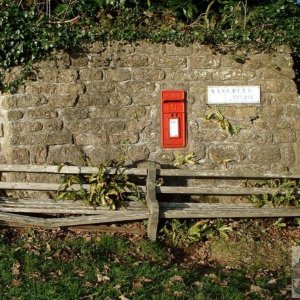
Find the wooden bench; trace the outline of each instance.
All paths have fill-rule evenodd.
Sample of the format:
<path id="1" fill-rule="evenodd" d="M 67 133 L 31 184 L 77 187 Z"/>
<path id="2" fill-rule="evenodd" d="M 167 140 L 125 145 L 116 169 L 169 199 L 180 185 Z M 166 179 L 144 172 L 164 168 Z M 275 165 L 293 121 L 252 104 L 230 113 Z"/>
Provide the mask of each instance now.
<path id="1" fill-rule="evenodd" d="M 269 172 L 265 173 L 233 171 L 228 170 L 224 171 L 195 171 L 180 169 L 159 169 L 154 162 L 149 162 L 147 168 L 126 168 L 123 172 L 133 177 L 141 179 L 143 183 L 141 187 L 146 193 L 146 202 L 127 202 L 126 209 L 111 210 L 107 207 L 94 207 L 86 206 L 83 202 L 66 200 L 57 202 L 49 198 L 44 199 L 33 197 L 13 197 L 1 196 L 0 201 L 0 220 L 9 224 L 19 224 L 49 228 L 67 226 L 85 225 L 137 220 L 148 220 L 148 237 L 152 240 L 156 240 L 159 218 L 242 218 L 265 217 L 300 217 L 300 207 L 275 207 L 268 205 L 258 207 L 252 203 L 196 203 L 188 201 L 183 202 L 179 201 L 175 202 L 172 195 L 177 195 L 238 196 L 272 194 L 277 189 L 223 185 L 225 186 L 187 186 L 185 181 L 191 179 L 203 180 L 212 179 L 217 181 L 238 180 L 264 180 L 277 178 L 282 179 L 294 179 L 299 180 L 300 175 L 291 173 L 277 174 Z M 0 189 L 7 191 L 53 192 L 58 190 L 60 185 L 59 181 L 54 182 L 52 177 L 67 174 L 92 174 L 97 172 L 99 168 L 91 167 L 64 166 L 60 169 L 56 166 L 26 165 L 0 165 L 0 170 L 2 177 L 0 184 Z M 35 174 L 50 176 L 42 182 L 36 182 L 30 178 Z M 20 173 L 24 175 L 23 181 L 15 181 L 14 177 L 18 177 Z M 160 186 L 157 185 L 157 180 L 162 178 L 166 183 Z M 6 174 L 15 174 L 11 179 Z M 114 172 L 111 168 L 108 172 Z M 160 200 L 163 196 L 164 200 Z"/>

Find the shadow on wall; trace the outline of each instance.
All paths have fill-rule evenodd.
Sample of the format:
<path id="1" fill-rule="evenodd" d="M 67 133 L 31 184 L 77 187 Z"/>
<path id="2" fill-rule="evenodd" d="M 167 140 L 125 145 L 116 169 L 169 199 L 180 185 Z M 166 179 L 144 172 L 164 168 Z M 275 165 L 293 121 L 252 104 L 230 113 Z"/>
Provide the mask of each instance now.
<path id="1" fill-rule="evenodd" d="M 293 62 L 294 62 L 293 67 L 295 73 L 295 77 L 294 80 L 297 87 L 297 91 L 299 95 L 300 93 L 300 57 L 298 55 L 292 54 Z"/>

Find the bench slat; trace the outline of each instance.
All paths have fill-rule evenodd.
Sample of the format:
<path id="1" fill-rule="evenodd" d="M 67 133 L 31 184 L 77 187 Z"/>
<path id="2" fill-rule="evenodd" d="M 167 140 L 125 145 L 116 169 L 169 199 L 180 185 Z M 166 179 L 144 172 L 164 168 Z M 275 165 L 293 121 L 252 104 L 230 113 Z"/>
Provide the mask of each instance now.
<path id="1" fill-rule="evenodd" d="M 235 204 L 213 203 L 172 203 L 160 202 L 160 217 L 163 218 L 238 218 L 271 217 L 300 217 L 300 208 L 294 207 L 274 207 L 266 205 L 262 207 L 257 207 L 251 203 Z"/>
<path id="2" fill-rule="evenodd" d="M 40 191 L 56 191 L 60 188 L 61 184 L 57 183 L 42 183 L 22 182 L 0 182 L 0 189 L 7 190 L 19 190 Z M 76 184 L 72 185 L 72 187 L 75 191 L 76 191 L 80 189 L 80 185 Z M 89 189 L 90 185 L 88 184 L 83 184 L 82 187 L 86 189 Z M 146 187 L 144 186 L 138 186 L 143 190 L 141 191 L 146 191 Z"/>
<path id="3" fill-rule="evenodd" d="M 82 201 L 75 201 L 68 200 L 57 202 L 50 199 L 45 199 L 41 200 L 35 199 L 7 199 L 3 198 L 5 199 L 0 199 L 0 211 L 4 212 L 25 213 L 66 214 L 76 214 L 93 215 L 102 214 L 106 212 L 112 211 L 108 207 L 102 206 L 94 208 L 90 206 L 85 205 Z M 138 202 L 126 201 L 126 210 L 133 212 L 148 212 L 145 202 Z M 125 210 L 125 208 L 121 208 L 117 211 Z"/>
<path id="4" fill-rule="evenodd" d="M 227 178 L 242 178 L 246 179 L 251 178 L 259 179 L 260 178 L 264 179 L 281 178 L 297 179 L 300 178 L 300 173 L 285 172 L 281 173 L 265 172 L 258 172 L 251 170 L 242 171 L 240 170 L 205 170 L 197 171 L 193 170 L 175 169 L 157 169 L 157 175 L 160 176 L 190 177 L 207 178 L 220 178 L 218 179 Z"/>
<path id="5" fill-rule="evenodd" d="M 92 167 L 70 166 L 64 166 L 60 168 L 59 166 L 49 165 L 0 165 L 0 172 L 15 172 L 38 173 L 43 173 L 66 174 L 94 174 L 98 172 L 98 167 Z M 147 176 L 147 168 L 120 168 L 120 171 L 126 174 L 141 176 Z M 115 170 L 115 168 L 108 168 L 109 173 L 113 173 Z"/>
<path id="6" fill-rule="evenodd" d="M 23 225 L 29 225 L 50 228 L 60 227 L 65 226 L 82 225 L 93 224 L 110 223 L 122 221 L 137 220 L 141 220 L 149 218 L 149 212 L 112 211 L 109 212 L 109 213 L 107 212 L 101 215 L 83 216 L 77 217 L 55 218 L 40 218 L 28 216 L 20 215 L 12 213 L 0 212 L 0 220 L 9 223 L 11 222 Z"/>
<path id="7" fill-rule="evenodd" d="M 242 187 L 229 187 L 231 186 L 223 187 L 187 187 L 167 186 L 160 186 L 156 188 L 157 193 L 174 194 L 191 194 L 214 195 L 249 195 L 254 194 L 252 195 L 273 194 L 279 191 L 278 189 L 272 188 Z M 300 192 L 298 189 L 298 195 Z"/>

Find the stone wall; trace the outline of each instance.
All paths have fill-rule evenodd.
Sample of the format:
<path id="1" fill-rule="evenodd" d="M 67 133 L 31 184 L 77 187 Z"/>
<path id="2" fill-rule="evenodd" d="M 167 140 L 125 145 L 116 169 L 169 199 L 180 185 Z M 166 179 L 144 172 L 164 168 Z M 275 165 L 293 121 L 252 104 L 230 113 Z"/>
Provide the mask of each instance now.
<path id="1" fill-rule="evenodd" d="M 94 44 L 85 53 L 57 53 L 54 60 L 43 62 L 35 66 L 36 73 L 15 95 L 6 94 L 1 96 L 1 120 L 0 135 L 2 163 L 58 164 L 68 162 L 74 164 L 83 164 L 83 157 L 88 157 L 94 165 L 106 160 L 126 154 L 129 161 L 140 162 L 150 159 L 165 165 L 171 164 L 175 153 L 187 153 L 194 152 L 198 163 L 195 167 L 206 169 L 235 169 L 248 168 L 258 170 L 300 170 L 300 100 L 294 81 L 293 62 L 288 49 L 283 48 L 271 53 L 251 53 L 244 64 L 237 63 L 231 55 L 223 55 L 215 53 L 207 46 L 195 45 L 188 47 L 177 47 L 173 45 L 153 44 L 143 42 L 132 45 L 116 43 L 106 45 Z M 187 93 L 187 131 L 188 143 L 186 148 L 179 150 L 165 150 L 160 147 L 160 93 L 161 89 L 184 89 Z M 207 103 L 207 85 L 261 85 L 261 105 L 220 105 L 222 113 L 232 124 L 240 127 L 241 131 L 236 135 L 230 136 L 214 122 L 205 121 L 204 116 L 212 108 Z"/>

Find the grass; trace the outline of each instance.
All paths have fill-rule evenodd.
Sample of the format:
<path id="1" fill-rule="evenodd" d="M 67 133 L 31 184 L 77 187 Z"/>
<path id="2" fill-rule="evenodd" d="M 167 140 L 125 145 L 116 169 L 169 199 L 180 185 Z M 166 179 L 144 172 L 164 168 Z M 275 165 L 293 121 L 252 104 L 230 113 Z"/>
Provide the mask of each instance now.
<path id="1" fill-rule="evenodd" d="M 290 273 L 282 268 L 273 273 L 265 270 L 249 268 L 235 264 L 225 268 L 221 260 L 216 259 L 212 264 L 198 264 L 189 257 L 182 257 L 186 254 L 178 249 L 173 249 L 162 244 L 153 243 L 144 239 L 133 240 L 111 235 L 77 235 L 62 231 L 44 231 L 26 230 L 22 232 L 6 228 L 0 235 L 0 299 L 93 299 L 155 299 L 159 300 L 184 299 L 266 299 L 283 299 L 282 293 L 290 283 Z M 230 253 L 229 241 L 215 240 L 212 244 L 212 257 L 218 258 L 224 250 Z M 270 284 L 270 280 L 276 278 L 276 284 Z"/>

